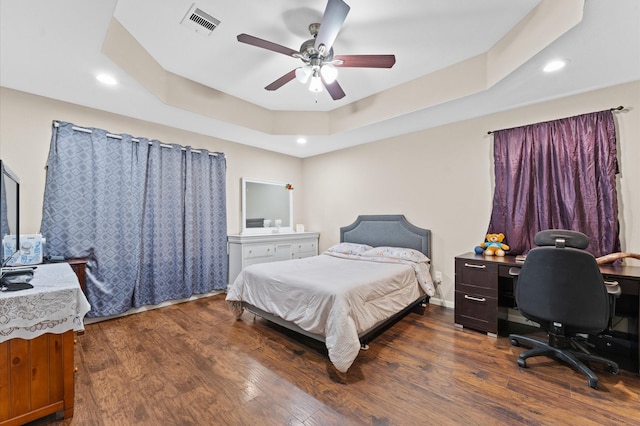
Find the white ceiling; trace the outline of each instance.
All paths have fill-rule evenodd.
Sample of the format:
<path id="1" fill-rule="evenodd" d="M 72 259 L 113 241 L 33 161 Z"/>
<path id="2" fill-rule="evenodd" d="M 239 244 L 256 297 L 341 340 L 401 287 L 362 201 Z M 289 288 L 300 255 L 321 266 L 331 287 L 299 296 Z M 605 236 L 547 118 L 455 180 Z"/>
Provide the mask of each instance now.
<path id="1" fill-rule="evenodd" d="M 511 108 L 640 79 L 640 3 L 636 0 L 585 0 L 583 20 L 488 89 L 436 105 L 429 105 L 332 134 L 270 134 L 227 120 L 218 119 L 163 103 L 128 72 L 114 63 L 102 50 L 112 20 L 116 19 L 164 70 L 271 111 L 309 111 L 324 114 L 394 91 L 406 83 L 488 51 L 544 0 L 398 0 L 392 3 L 384 0 L 345 0 L 352 8 L 334 44 L 335 54 L 396 54 L 396 65 L 390 69 L 342 68 L 338 79 L 347 96 L 334 102 L 325 91 L 316 95 L 294 80 L 272 93 L 263 87 L 300 65 L 297 59 L 238 42 L 235 37 L 243 32 L 296 50 L 309 36 L 307 25 L 321 20 L 327 0 L 279 0 L 246 2 L 235 0 L 198 0 L 195 5 L 222 22 L 207 38 L 179 24 L 193 0 L 98 0 L 1 0 L 0 7 L 0 86 L 19 90 L 300 157 L 306 157 Z M 558 57 L 569 59 L 569 65 L 559 73 L 543 74 L 540 69 L 547 60 Z M 114 87 L 101 86 L 94 78 L 98 72 L 110 72 L 120 83 Z M 309 139 L 305 146 L 296 143 L 298 135 Z M 127 129 L 107 129 L 119 132 Z"/>

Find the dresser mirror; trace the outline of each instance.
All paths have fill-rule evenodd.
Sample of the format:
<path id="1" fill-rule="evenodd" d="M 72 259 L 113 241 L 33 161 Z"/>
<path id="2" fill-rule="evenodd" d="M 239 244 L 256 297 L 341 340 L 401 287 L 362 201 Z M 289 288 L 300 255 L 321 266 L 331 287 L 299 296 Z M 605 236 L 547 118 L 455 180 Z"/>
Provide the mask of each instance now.
<path id="1" fill-rule="evenodd" d="M 293 232 L 293 191 L 287 188 L 287 184 L 283 183 L 242 178 L 242 234 L 254 234 L 277 233 Z"/>

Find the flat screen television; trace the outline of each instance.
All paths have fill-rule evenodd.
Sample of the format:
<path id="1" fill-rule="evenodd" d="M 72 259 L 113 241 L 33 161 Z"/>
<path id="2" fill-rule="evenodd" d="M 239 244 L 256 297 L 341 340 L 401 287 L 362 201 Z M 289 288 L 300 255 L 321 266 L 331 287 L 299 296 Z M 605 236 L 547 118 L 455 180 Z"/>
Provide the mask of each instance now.
<path id="1" fill-rule="evenodd" d="M 6 165 L 4 161 L 0 160 L 0 222 L 0 253 L 3 267 L 19 251 L 20 243 L 19 238 L 20 234 L 19 227 L 19 201 L 20 183 L 18 178 Z M 16 240 L 15 249 L 12 253 L 6 253 L 3 242 L 5 235 L 15 235 Z"/>

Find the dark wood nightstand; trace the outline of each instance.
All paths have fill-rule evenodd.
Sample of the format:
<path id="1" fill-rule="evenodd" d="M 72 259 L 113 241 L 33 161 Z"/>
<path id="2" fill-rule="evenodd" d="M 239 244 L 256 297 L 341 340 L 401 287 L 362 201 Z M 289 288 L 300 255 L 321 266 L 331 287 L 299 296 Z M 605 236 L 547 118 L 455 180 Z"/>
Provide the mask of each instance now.
<path id="1" fill-rule="evenodd" d="M 78 279 L 80 287 L 84 294 L 86 295 L 86 274 L 85 269 L 88 259 L 84 258 L 77 258 L 73 259 L 69 259 L 59 262 L 50 262 L 46 261 L 43 263 L 58 263 L 65 262 L 69 264 L 75 273 Z"/>

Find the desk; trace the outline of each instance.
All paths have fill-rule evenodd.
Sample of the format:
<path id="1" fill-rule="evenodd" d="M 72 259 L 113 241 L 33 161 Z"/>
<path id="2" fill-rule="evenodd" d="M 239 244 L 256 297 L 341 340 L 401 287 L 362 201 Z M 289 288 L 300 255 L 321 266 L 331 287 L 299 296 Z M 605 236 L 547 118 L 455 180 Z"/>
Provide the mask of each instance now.
<path id="1" fill-rule="evenodd" d="M 0 425 L 19 425 L 62 410 L 65 418 L 73 416 L 74 394 L 74 331 L 84 331 L 83 319 L 90 306 L 79 285 L 77 277 L 70 265 L 66 263 L 38 265 L 31 282 L 33 289 L 0 293 Z"/>
<path id="2" fill-rule="evenodd" d="M 513 281 L 508 271 L 512 266 L 522 266 L 522 262 L 515 262 L 515 256 L 498 257 L 479 255 L 472 253 L 466 253 L 455 257 L 455 309 L 454 318 L 457 327 L 466 327 L 485 332 L 491 336 L 497 336 L 499 331 L 499 317 L 506 317 L 505 311 L 509 308 L 515 307 L 515 300 L 513 292 Z M 640 323 L 639 315 L 640 307 L 640 267 L 630 266 L 607 265 L 599 266 L 605 280 L 617 281 L 620 285 L 622 294 L 616 306 L 616 315 L 626 317 L 629 321 L 629 331 L 636 343 L 640 343 L 639 331 Z M 636 365 L 640 365 L 640 358 Z"/>

